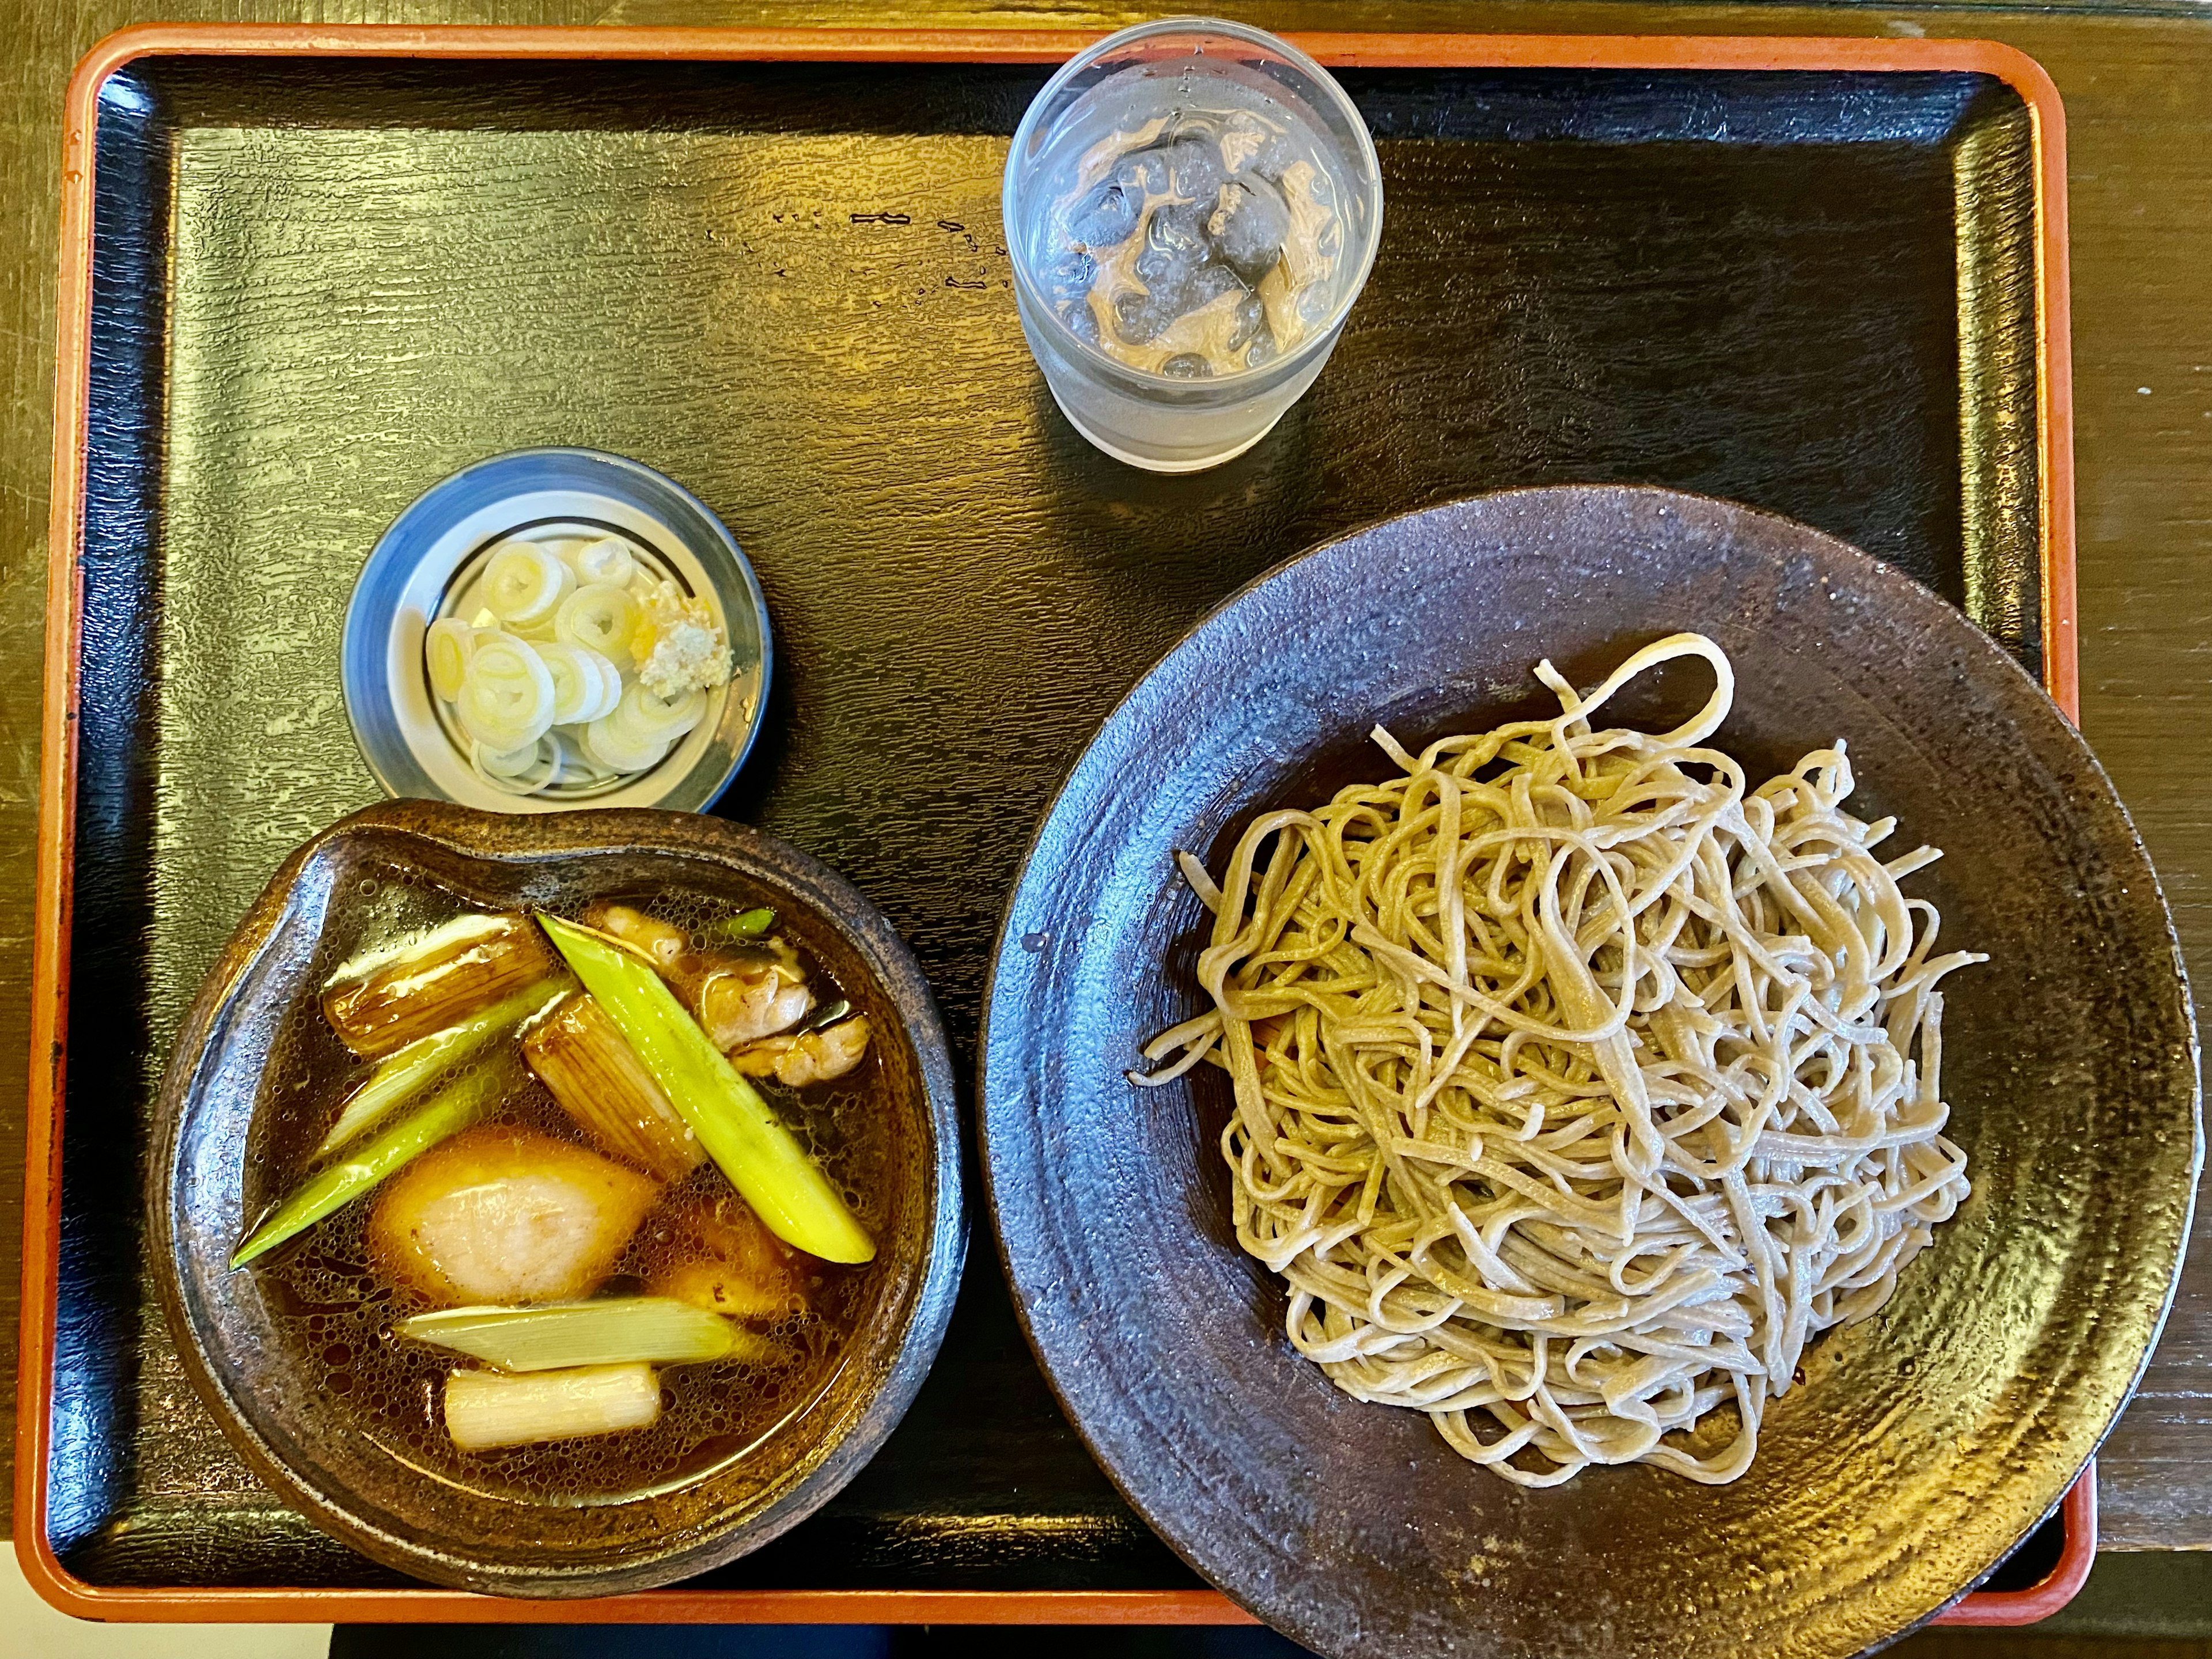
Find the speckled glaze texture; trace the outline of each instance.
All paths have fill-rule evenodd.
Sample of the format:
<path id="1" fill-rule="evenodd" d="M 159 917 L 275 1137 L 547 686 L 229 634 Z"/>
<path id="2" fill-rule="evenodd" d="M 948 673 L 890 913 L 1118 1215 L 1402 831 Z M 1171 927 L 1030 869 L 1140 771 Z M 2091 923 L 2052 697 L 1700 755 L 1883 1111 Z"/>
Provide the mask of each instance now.
<path id="1" fill-rule="evenodd" d="M 1609 1659 L 1832 1659 L 1889 1639 L 1964 1593 L 2055 1504 L 2128 1398 L 2169 1304 L 2200 1161 L 2195 1033 L 2166 906 L 2125 813 L 2086 745 L 2021 667 L 1950 605 L 1828 535 L 1735 505 L 1653 489 L 1571 488 L 1504 493 L 1394 520 L 1279 567 L 1200 623 L 1109 718 L 1042 824 L 1006 917 L 988 1000 L 983 1068 L 985 1163 L 1002 1252 L 1033 1344 L 1073 1421 L 1129 1500 L 1194 1567 L 1267 1621 L 1334 1659 L 1607 1655 Z M 1362 738 L 1378 718 L 1408 742 L 1540 709 L 1540 656 L 1586 687 L 1634 647 L 1684 628 L 1710 633 L 1734 658 L 1739 696 L 1718 740 L 1761 778 L 1840 735 L 1849 740 L 1865 815 L 1899 814 L 1902 845 L 1935 842 L 1948 856 L 1908 886 L 1941 905 L 1945 944 L 1987 950 L 1994 960 L 1946 984 L 1945 1079 L 1974 1191 L 1880 1316 L 1809 1349 L 1804 1383 L 1770 1410 L 1755 1465 L 1736 1485 L 1706 1488 L 1646 1467 L 1594 1470 L 1553 1491 L 1520 1491 L 1456 1458 L 1419 1414 L 1355 1403 L 1288 1346 L 1280 1284 L 1235 1244 L 1218 1140 L 1230 1091 L 1214 1072 L 1152 1092 L 1124 1081 L 1142 1041 L 1206 1006 L 1192 975 L 1206 918 L 1170 864 L 1180 847 L 1221 860 L 1250 813 L 1389 772 Z M 1693 709 L 1711 681 L 1688 671 L 1641 684 L 1621 714 L 1642 720 Z"/>
<path id="2" fill-rule="evenodd" d="M 380 1563 L 440 1583 L 496 1593 L 566 1597 L 643 1589 L 698 1573 L 764 1544 L 816 1510 L 857 1474 L 899 1420 L 933 1359 L 949 1316 L 965 1252 L 952 1065 L 928 985 L 890 926 L 848 884 L 814 860 L 748 828 L 676 812 L 605 810 L 524 818 L 439 803 L 402 801 L 363 810 L 313 839 L 287 860 L 226 947 L 187 1018 L 162 1086 L 147 1201 L 157 1285 L 186 1374 L 254 1472 L 311 1520 Z M 320 987 L 308 973 L 322 930 L 368 877 L 411 868 L 466 902 L 493 906 L 570 904 L 599 893 L 674 888 L 777 908 L 781 924 L 874 1024 L 880 1109 L 893 1120 L 894 1175 L 876 1290 L 823 1393 L 751 1454 L 684 1487 L 617 1502 L 562 1506 L 493 1497 L 427 1480 L 362 1428 L 357 1417 L 296 1376 L 262 1274 L 225 1266 L 246 1220 L 242 1175 L 260 1076 L 289 1009 Z"/>

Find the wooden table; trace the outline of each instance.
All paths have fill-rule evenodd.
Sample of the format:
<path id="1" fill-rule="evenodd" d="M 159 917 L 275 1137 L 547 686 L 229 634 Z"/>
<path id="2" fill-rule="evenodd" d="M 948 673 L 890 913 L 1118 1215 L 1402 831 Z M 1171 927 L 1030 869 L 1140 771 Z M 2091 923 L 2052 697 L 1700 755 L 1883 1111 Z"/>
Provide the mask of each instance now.
<path id="1" fill-rule="evenodd" d="M 2192 966 L 2212 977 L 2212 20 L 2194 6 L 2069 6 L 2032 11 L 1428 0 L 1212 0 L 1211 9 L 1279 30 L 1336 27 L 1547 32 L 1979 35 L 2008 41 L 2041 60 L 2065 97 L 2069 131 L 2083 726 L 2130 807 L 2163 877 Z M 53 347 L 54 258 L 63 90 L 76 59 L 107 31 L 148 19 L 412 23 L 776 24 L 939 21 L 969 25 L 1118 27 L 1144 14 L 1085 6 L 915 0 L 875 8 L 846 0 L 176 0 L 136 9 L 125 0 L 0 0 L 0 1161 L 20 1161 L 27 1064 L 26 1019 Z M 2113 1548 L 2212 1548 L 2212 1217 L 2200 1216 L 2179 1301 L 2139 1396 L 2102 1454 L 2104 1540 Z M 0 1187 L 0 1386 L 11 1397 L 19 1187 Z"/>

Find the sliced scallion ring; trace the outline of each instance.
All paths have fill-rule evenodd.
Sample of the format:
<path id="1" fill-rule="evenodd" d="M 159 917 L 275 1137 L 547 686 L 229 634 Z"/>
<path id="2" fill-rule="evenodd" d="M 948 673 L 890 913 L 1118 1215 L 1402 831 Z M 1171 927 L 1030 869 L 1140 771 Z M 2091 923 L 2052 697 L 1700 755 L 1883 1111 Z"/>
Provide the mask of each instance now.
<path id="1" fill-rule="evenodd" d="M 610 726 L 623 739 L 642 743 L 657 740 L 670 744 L 700 724 L 706 708 L 706 693 L 694 689 L 673 698 L 662 697 L 640 683 L 631 684 L 623 693 L 620 704 L 610 718 Z"/>
<path id="2" fill-rule="evenodd" d="M 503 793 L 520 795 L 536 794 L 562 780 L 563 773 L 562 748 L 549 732 L 517 751 L 492 751 L 481 744 L 472 744 L 471 765 L 479 780 Z"/>
<path id="3" fill-rule="evenodd" d="M 542 739 L 511 751 L 493 750 L 480 744 L 472 744 L 471 763 L 480 774 L 494 778 L 512 780 L 532 769 L 539 761 Z"/>
<path id="4" fill-rule="evenodd" d="M 589 649 L 608 658 L 618 669 L 632 660 L 629 642 L 641 616 L 637 602 L 625 587 L 611 584 L 592 584 L 577 588 L 561 605 L 556 624 L 556 637 L 562 642 Z"/>
<path id="5" fill-rule="evenodd" d="M 586 756 L 616 772 L 628 774 L 641 772 L 659 763 L 670 748 L 669 739 L 638 739 L 611 729 L 614 717 L 609 716 L 592 721 L 584 728 L 581 742 Z"/>
<path id="6" fill-rule="evenodd" d="M 476 631 L 465 622 L 457 617 L 446 617 L 432 623 L 428 631 L 425 647 L 426 665 L 431 687 L 439 698 L 450 702 L 459 696 L 465 672 L 476 647 Z"/>
<path id="7" fill-rule="evenodd" d="M 573 728 L 550 734 L 560 744 L 562 782 L 587 788 L 607 783 L 623 775 L 595 758 L 586 750 L 584 728 Z"/>
<path id="8" fill-rule="evenodd" d="M 604 679 L 586 653 L 575 647 L 549 641 L 533 647 L 551 678 L 554 690 L 554 724 L 568 724 L 595 718 L 604 697 Z"/>
<path id="9" fill-rule="evenodd" d="M 620 672 L 612 661 L 598 653 L 581 647 L 574 648 L 599 677 L 599 700 L 583 718 L 586 721 L 611 714 L 618 706 L 623 690 L 623 682 Z"/>
<path id="10" fill-rule="evenodd" d="M 534 744 L 553 724 L 555 703 L 553 680 L 544 663 L 529 644 L 503 634 L 481 635 L 467 666 L 454 709 L 466 734 L 489 750 L 507 753 Z"/>
<path id="11" fill-rule="evenodd" d="M 617 538 L 608 537 L 579 545 L 567 555 L 580 585 L 626 585 L 639 567 L 628 544 Z"/>
<path id="12" fill-rule="evenodd" d="M 550 621 L 574 586 L 574 575 L 558 556 L 544 546 L 525 542 L 507 542 L 495 550 L 486 566 L 483 584 L 483 603 L 509 628 L 523 628 Z"/>

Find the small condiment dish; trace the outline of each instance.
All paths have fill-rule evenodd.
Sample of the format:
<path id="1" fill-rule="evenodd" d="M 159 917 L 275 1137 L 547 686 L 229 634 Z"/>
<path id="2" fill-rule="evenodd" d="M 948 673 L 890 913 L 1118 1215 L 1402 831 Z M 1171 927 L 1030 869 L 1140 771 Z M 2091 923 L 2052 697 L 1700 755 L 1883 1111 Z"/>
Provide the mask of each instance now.
<path id="1" fill-rule="evenodd" d="M 370 771 L 392 797 L 441 799 L 507 814 L 550 812 L 586 806 L 702 811 L 720 797 L 743 764 L 762 726 L 774 659 L 769 614 L 757 576 L 728 529 L 695 496 L 660 472 L 625 458 L 580 448 L 537 448 L 498 454 L 441 480 L 408 507 L 375 544 L 347 605 L 341 654 L 342 684 L 354 734 Z M 647 577 L 672 581 L 683 596 L 706 599 L 726 635 L 730 680 L 708 692 L 704 716 L 655 764 L 640 772 L 526 793 L 500 787 L 471 768 L 466 738 L 431 687 L 423 648 L 430 625 L 444 616 L 471 616 L 491 550 L 505 542 L 609 538 L 627 544 Z"/>

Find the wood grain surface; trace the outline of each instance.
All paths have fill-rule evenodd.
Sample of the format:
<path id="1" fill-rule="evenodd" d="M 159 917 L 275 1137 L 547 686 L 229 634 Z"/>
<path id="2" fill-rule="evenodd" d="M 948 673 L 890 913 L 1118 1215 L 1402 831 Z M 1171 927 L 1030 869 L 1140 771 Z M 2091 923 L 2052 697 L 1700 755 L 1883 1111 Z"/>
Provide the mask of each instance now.
<path id="1" fill-rule="evenodd" d="M 1918 33 L 2000 38 L 2039 58 L 2066 99 L 2070 132 L 2083 726 L 2130 807 L 2163 878 L 2194 966 L 2212 967 L 2212 122 L 2201 77 L 2212 27 L 2200 8 L 1993 10 L 1553 3 L 1222 3 L 1216 9 L 1271 27 L 1660 33 Z M 784 24 L 870 22 L 1116 27 L 1139 12 L 981 3 L 729 3 L 727 0 L 373 0 L 303 6 L 278 0 L 172 0 L 153 10 L 106 0 L 0 0 L 0 1164 L 20 1161 L 26 1069 L 25 1004 L 53 341 L 54 241 L 62 94 L 73 63 L 104 33 L 145 18 L 385 22 Z M 2201 1215 L 2188 1275 L 2141 1395 L 2103 1454 L 2106 1544 L 2121 1548 L 2212 1547 L 2212 1228 Z M 19 1188 L 11 1176 L 0 1189 L 0 1344 L 11 1349 Z M 0 1389 L 12 1388 L 13 1352 L 0 1368 Z"/>

